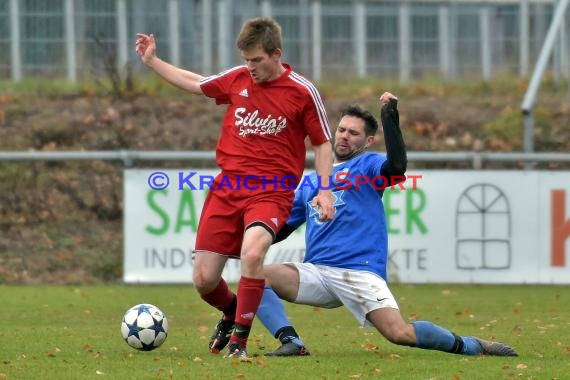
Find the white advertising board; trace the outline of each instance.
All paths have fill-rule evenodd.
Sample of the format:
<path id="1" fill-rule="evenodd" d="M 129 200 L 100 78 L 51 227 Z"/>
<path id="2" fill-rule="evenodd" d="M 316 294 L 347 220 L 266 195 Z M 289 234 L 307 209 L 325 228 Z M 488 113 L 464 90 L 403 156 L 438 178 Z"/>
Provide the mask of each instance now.
<path id="1" fill-rule="evenodd" d="M 445 171 L 424 170 L 410 173 L 404 189 L 388 190 L 383 195 L 389 229 L 389 280 L 407 283 L 543 283 L 570 284 L 570 172 L 518 171 Z M 130 283 L 191 283 L 193 269 L 192 254 L 198 222 L 209 179 L 216 175 L 216 170 L 124 170 L 124 281 Z M 304 228 L 300 228 L 286 240 L 272 246 L 265 263 L 302 260 L 304 252 Z M 230 283 L 239 279 L 239 260 L 229 260 L 223 275 Z M 163 185 L 169 182 L 165 190 L 152 190 L 151 185 Z M 158 172 L 162 172 L 163 176 L 153 177 Z"/>

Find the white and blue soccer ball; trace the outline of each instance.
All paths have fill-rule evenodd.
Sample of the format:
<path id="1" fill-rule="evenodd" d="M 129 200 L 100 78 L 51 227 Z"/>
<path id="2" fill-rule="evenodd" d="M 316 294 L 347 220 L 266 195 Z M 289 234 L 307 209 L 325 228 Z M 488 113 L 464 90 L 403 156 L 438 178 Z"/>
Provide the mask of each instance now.
<path id="1" fill-rule="evenodd" d="M 168 321 L 166 315 L 157 307 L 151 304 L 139 304 L 130 308 L 125 314 L 122 320 L 121 327 L 122 336 L 128 345 L 138 350 L 149 351 L 153 350 L 163 344 L 168 334 Z"/>

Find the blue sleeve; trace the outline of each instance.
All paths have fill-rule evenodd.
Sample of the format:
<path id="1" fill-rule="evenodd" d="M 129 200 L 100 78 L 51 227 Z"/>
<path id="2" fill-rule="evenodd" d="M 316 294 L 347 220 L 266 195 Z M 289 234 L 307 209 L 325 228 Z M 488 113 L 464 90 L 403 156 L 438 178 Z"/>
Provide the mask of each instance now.
<path id="1" fill-rule="evenodd" d="M 380 188 L 384 188 L 387 184 L 386 181 L 390 179 L 382 177 L 381 169 L 383 164 L 386 162 L 386 156 L 378 154 L 374 154 L 366 158 L 370 161 L 367 166 L 369 171 L 368 173 L 369 177 L 375 179 L 375 185 Z"/>
<path id="2" fill-rule="evenodd" d="M 295 196 L 290 217 L 286 223 L 292 227 L 297 228 L 303 224 L 306 220 L 306 203 L 303 189 L 299 189 L 295 192 Z"/>

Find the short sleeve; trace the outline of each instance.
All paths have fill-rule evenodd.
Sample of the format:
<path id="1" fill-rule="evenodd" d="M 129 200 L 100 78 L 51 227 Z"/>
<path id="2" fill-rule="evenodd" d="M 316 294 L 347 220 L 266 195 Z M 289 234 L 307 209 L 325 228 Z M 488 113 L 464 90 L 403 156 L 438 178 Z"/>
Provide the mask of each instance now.
<path id="1" fill-rule="evenodd" d="M 239 74 L 243 70 L 243 66 L 238 66 L 217 74 L 203 78 L 200 82 L 200 86 L 203 92 L 207 97 L 214 98 L 217 104 L 230 104 L 230 91 L 234 82 Z"/>

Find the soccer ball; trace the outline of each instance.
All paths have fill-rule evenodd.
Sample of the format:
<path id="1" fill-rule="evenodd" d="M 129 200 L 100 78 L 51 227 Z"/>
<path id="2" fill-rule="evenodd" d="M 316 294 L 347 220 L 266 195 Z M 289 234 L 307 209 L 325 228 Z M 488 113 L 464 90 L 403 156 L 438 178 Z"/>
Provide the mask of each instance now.
<path id="1" fill-rule="evenodd" d="M 161 345 L 165 341 L 168 331 L 168 322 L 165 314 L 157 307 L 151 304 L 139 304 L 130 308 L 125 314 L 122 320 L 121 327 L 122 336 L 128 345 L 138 350 L 149 351 L 153 350 Z"/>

